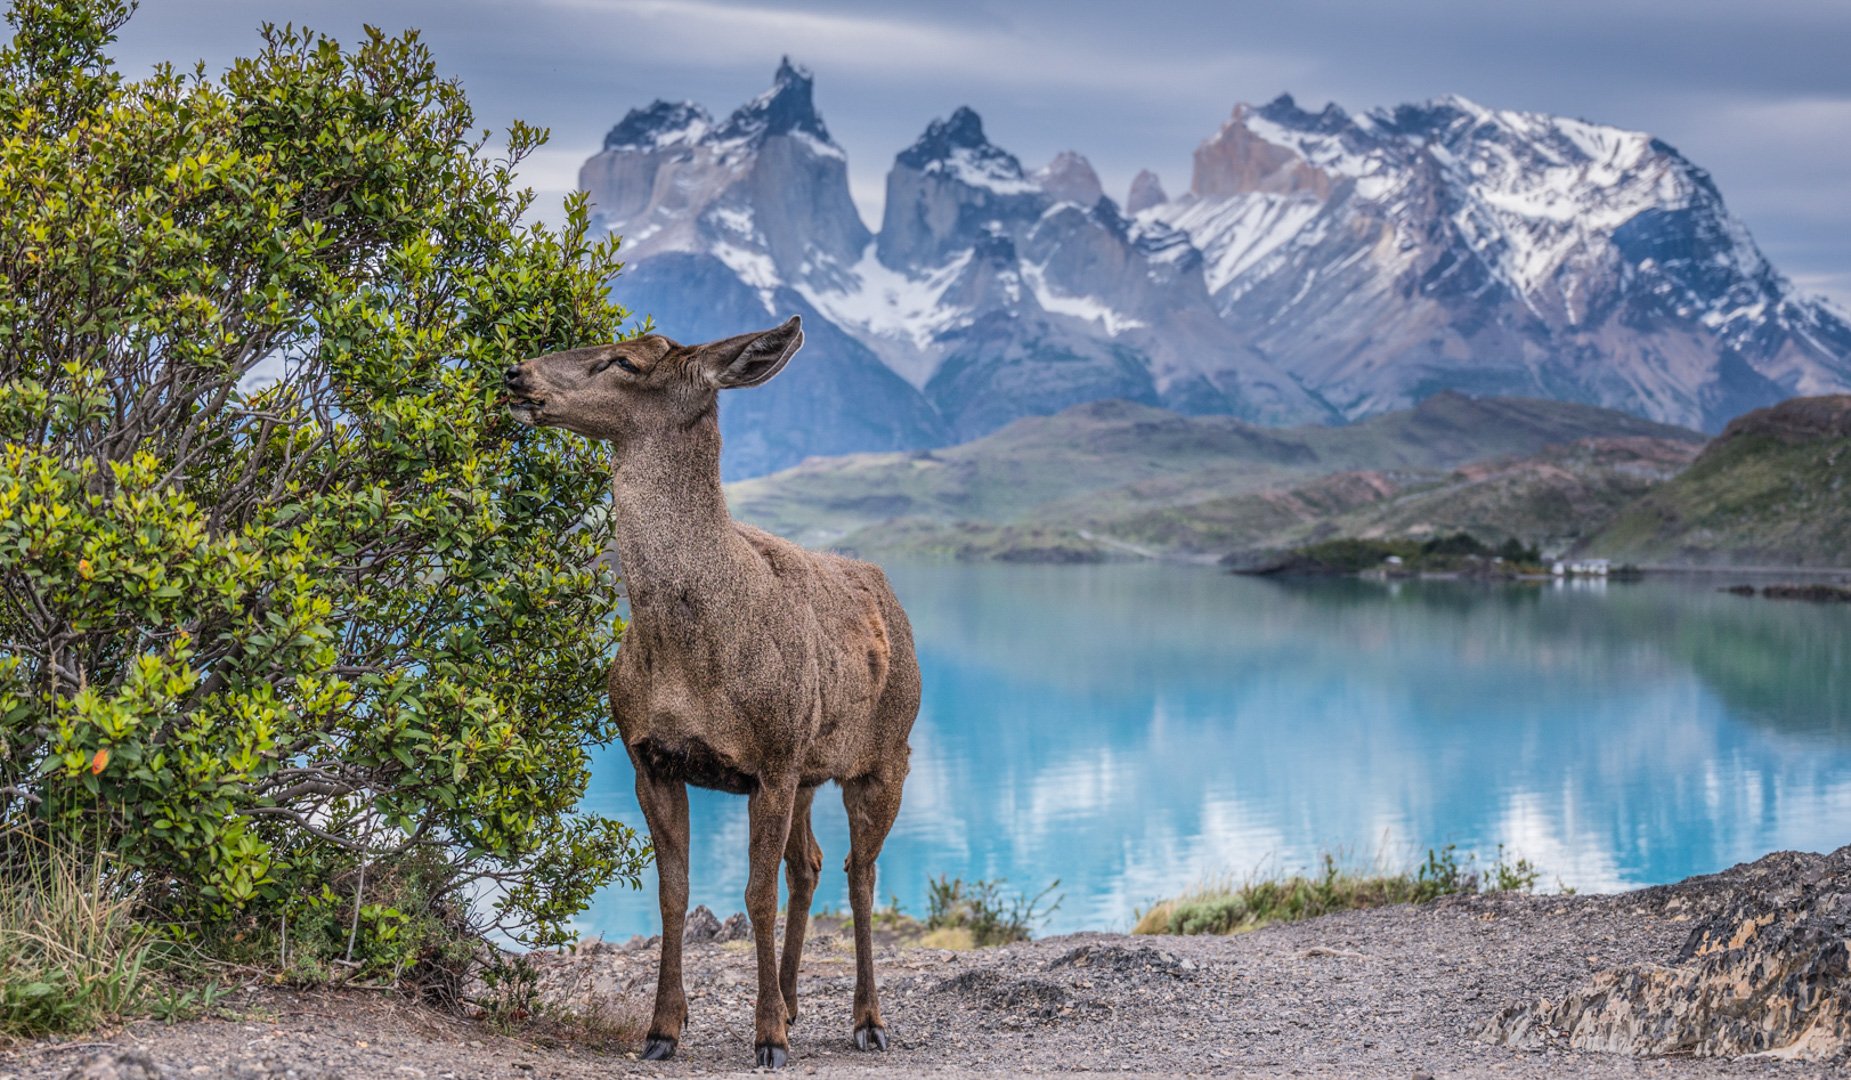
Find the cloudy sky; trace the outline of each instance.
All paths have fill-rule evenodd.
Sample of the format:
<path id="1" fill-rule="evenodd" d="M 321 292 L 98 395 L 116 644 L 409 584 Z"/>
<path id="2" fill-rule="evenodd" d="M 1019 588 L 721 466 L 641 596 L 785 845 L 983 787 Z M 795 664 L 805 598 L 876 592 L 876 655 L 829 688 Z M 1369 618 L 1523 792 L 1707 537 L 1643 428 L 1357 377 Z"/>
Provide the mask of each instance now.
<path id="1" fill-rule="evenodd" d="M 856 0 L 369 0 L 144 0 L 117 49 L 125 69 L 202 59 L 215 68 L 256 49 L 258 23 L 294 21 L 351 42 L 364 24 L 422 31 L 444 70 L 462 80 L 486 127 L 517 118 L 552 128 L 553 140 L 524 174 L 552 205 L 574 185 L 577 168 L 626 110 L 658 98 L 693 99 L 722 114 L 766 87 L 782 54 L 814 71 L 819 109 L 849 155 L 855 195 L 871 225 L 878 225 L 883 178 L 891 160 L 930 120 L 966 103 L 981 112 L 992 139 L 1033 168 L 1065 148 L 1084 152 L 1119 199 L 1140 167 L 1157 170 L 1172 195 L 1188 187 L 1191 153 L 1239 101 L 1261 102 L 1288 91 L 1310 109 L 1332 100 L 1353 111 L 1456 93 L 1490 106 L 1563 114 L 1653 132 L 1708 169 L 1770 257 L 1803 286 L 1851 307 L 1851 7 L 1845 0 L 1419 0 L 1146 0 L 1142 4 L 1088 0 Z"/>

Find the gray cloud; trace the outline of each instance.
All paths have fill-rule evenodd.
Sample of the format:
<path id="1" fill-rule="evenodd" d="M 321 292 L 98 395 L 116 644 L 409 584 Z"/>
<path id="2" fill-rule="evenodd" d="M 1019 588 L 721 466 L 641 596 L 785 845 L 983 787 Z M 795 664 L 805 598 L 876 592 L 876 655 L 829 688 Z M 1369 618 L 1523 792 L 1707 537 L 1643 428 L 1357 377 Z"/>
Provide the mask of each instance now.
<path id="1" fill-rule="evenodd" d="M 1305 0 L 1292 4 L 1261 3 L 942 0 L 929 6 L 891 0 L 533 0 L 521 4 L 484 0 L 148 0 L 124 33 L 120 54 L 131 71 L 162 59 L 220 64 L 254 49 L 258 21 L 296 21 L 351 41 L 363 23 L 422 30 L 446 71 L 460 76 L 488 127 L 517 117 L 553 128 L 554 141 L 525 174 L 555 201 L 602 135 L 629 108 L 657 98 L 693 98 L 720 112 L 762 90 L 782 53 L 816 71 L 819 107 L 850 155 L 852 182 L 865 211 L 876 213 L 886 166 L 929 120 L 965 103 L 981 111 L 993 138 L 1035 166 L 1065 148 L 1083 151 L 1118 195 L 1140 167 L 1156 168 L 1172 193 L 1187 187 L 1193 147 L 1216 128 L 1234 104 L 1292 91 L 1307 106 L 1334 100 L 1353 111 L 1456 92 L 1491 106 L 1552 112 L 1651 131 L 1709 169 L 1769 254 L 1795 278 L 1851 305 L 1851 69 L 1842 56 L 1851 35 L 1851 6 L 1836 0 L 1562 0 L 1548 4 L 1445 0 Z"/>

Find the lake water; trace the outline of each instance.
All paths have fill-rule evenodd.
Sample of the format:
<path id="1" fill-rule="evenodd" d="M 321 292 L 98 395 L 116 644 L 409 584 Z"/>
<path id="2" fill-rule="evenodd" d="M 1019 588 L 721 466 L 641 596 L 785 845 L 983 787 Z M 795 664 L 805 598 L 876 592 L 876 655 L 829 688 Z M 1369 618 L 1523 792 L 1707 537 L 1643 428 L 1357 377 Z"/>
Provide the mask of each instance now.
<path id="1" fill-rule="evenodd" d="M 1001 878 L 1035 892 L 1058 877 L 1065 900 L 1045 930 L 1128 929 L 1137 909 L 1210 877 L 1311 866 L 1324 850 L 1411 866 L 1434 844 L 1491 854 L 1499 842 L 1543 870 L 1542 886 L 1607 892 L 1710 872 L 1780 849 L 1829 850 L 1851 841 L 1851 607 L 1722 595 L 1711 577 L 1604 584 L 1318 581 L 1237 578 L 1208 568 L 1162 565 L 1079 567 L 960 566 L 889 569 L 914 624 L 925 685 L 903 809 L 880 860 L 879 895 L 923 915 L 928 877 Z M 692 899 L 724 916 L 743 907 L 748 826 L 744 798 L 693 790 Z M 826 855 L 817 906 L 846 907 L 846 821 L 834 786 L 818 790 L 816 832 Z M 610 890 L 580 922 L 612 939 L 659 929 L 652 875 L 642 891 Z M 599 755 L 589 807 L 643 827 L 627 758 L 614 746 Z"/>

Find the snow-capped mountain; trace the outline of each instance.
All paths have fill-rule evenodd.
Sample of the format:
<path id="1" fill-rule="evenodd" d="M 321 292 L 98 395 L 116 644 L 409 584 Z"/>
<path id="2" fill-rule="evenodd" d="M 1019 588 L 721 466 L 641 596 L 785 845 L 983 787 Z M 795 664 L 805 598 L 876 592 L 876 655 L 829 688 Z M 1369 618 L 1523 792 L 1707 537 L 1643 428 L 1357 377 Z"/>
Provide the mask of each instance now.
<path id="1" fill-rule="evenodd" d="M 1660 421 L 1713 430 L 1743 411 L 1789 397 L 1830 392 L 1851 385 L 1851 327 L 1829 306 L 1797 295 L 1726 209 L 1710 177 L 1671 147 L 1645 134 L 1539 114 L 1489 110 L 1458 97 L 1352 117 L 1333 105 L 1309 114 L 1286 96 L 1258 109 L 1243 106 L 1197 151 L 1191 192 L 1140 212 L 1135 229 L 1182 230 L 1204 255 L 1207 283 L 1221 316 L 1249 343 L 1353 419 L 1413 404 L 1438 389 L 1575 400 L 1612 407 Z"/>
<path id="2" fill-rule="evenodd" d="M 872 241 L 849 196 L 845 156 L 812 106 L 812 78 L 785 62 L 778 71 L 772 88 L 718 123 L 698 104 L 661 102 L 630 112 L 606 137 L 604 149 L 581 167 L 580 184 L 596 206 L 595 222 L 623 236 L 627 267 L 614 284 L 615 296 L 639 316 L 650 316 L 660 331 L 686 343 L 714 339 L 769 325 L 794 313 L 804 315 L 806 344 L 801 361 L 761 389 L 730 396 L 721 412 L 726 479 L 764 474 L 811 456 L 941 445 L 947 441 L 945 424 L 925 397 L 852 336 L 810 307 L 798 288 L 829 288 L 839 267 L 857 262 Z"/>
<path id="3" fill-rule="evenodd" d="M 1739 412 L 1780 398 L 1851 388 L 1851 327 L 1828 306 L 1797 296 L 1727 212 L 1707 175 L 1662 143 L 1637 133 L 1535 114 L 1494 112 L 1457 98 L 1352 117 L 1334 106 L 1309 114 L 1284 97 L 1258 109 L 1244 106 L 1198 150 L 1191 191 L 1172 201 L 1152 173 L 1138 176 L 1122 213 L 1084 157 L 1068 151 L 1034 172 L 986 138 L 979 116 L 965 107 L 934 123 L 892 163 L 880 232 L 869 233 L 849 198 L 845 155 L 813 108 L 811 76 L 785 61 L 770 90 L 719 122 L 697 104 L 658 102 L 628 114 L 580 173 L 603 225 L 623 235 L 629 266 L 614 285 L 617 298 L 682 341 L 718 337 L 801 312 L 808 342 L 803 360 L 763 390 L 731 397 L 724 412 L 728 478 L 771 472 L 814 454 L 927 447 L 978 436 L 1017 418 L 1112 396 L 1269 424 L 1342 422 L 1409 405 L 1441 389 L 1560 398 L 1616 407 L 1658 420 L 1714 429 Z"/>

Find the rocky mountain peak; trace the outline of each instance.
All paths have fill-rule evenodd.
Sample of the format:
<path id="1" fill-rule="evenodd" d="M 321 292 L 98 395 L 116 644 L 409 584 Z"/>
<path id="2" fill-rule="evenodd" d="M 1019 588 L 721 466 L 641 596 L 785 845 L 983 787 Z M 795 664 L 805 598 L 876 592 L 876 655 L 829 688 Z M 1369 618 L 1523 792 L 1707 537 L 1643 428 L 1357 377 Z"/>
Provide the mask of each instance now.
<path id="1" fill-rule="evenodd" d="M 1318 115 L 1300 111 L 1289 95 L 1284 95 L 1258 110 L 1244 104 L 1236 106 L 1229 120 L 1195 151 L 1191 193 L 1204 198 L 1218 198 L 1251 192 L 1282 194 L 1309 193 L 1321 199 L 1328 196 L 1332 177 L 1311 163 L 1286 134 L 1292 132 L 1319 132 L 1333 113 L 1347 124 L 1349 118 L 1333 105 Z"/>
<path id="2" fill-rule="evenodd" d="M 765 138 L 797 132 L 808 133 L 826 144 L 833 144 L 828 132 L 814 105 L 813 94 L 814 78 L 808 70 L 792 64 L 788 56 L 783 58 L 775 74 L 772 87 L 735 111 L 715 134 L 717 141 L 761 141 Z"/>
<path id="3" fill-rule="evenodd" d="M 1133 180 L 1129 190 L 1126 205 L 1126 213 L 1134 216 L 1143 210 L 1168 203 L 1169 199 L 1163 188 L 1159 177 L 1149 170 L 1142 170 Z"/>
<path id="4" fill-rule="evenodd" d="M 934 119 L 915 143 L 896 157 L 897 165 L 924 172 L 935 164 L 965 162 L 979 167 L 984 174 L 1019 181 L 1024 179 L 1023 170 L 1015 157 L 992 144 L 985 135 L 979 114 L 967 106 L 961 106 L 947 119 Z"/>
<path id="5" fill-rule="evenodd" d="M 1103 187 L 1094 169 L 1083 155 L 1073 151 L 1064 151 L 1057 155 L 1048 165 L 1034 173 L 1031 178 L 1045 191 L 1058 200 L 1076 203 L 1090 209 L 1104 197 Z"/>
<path id="6" fill-rule="evenodd" d="M 1258 116 L 1272 123 L 1302 131 L 1323 134 L 1335 134 L 1351 126 L 1352 121 L 1346 111 L 1333 102 L 1327 103 L 1324 109 L 1317 113 L 1311 113 L 1299 107 L 1291 94 L 1285 93 L 1258 109 L 1249 109 L 1244 105 L 1236 107 L 1235 115 L 1239 117 L 1244 112 Z"/>
<path id="7" fill-rule="evenodd" d="M 632 109 L 606 134 L 602 148 L 607 151 L 647 151 L 670 145 L 699 142 L 712 128 L 712 119 L 703 107 L 691 101 L 673 102 L 658 99 L 646 107 Z"/>

